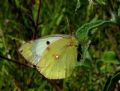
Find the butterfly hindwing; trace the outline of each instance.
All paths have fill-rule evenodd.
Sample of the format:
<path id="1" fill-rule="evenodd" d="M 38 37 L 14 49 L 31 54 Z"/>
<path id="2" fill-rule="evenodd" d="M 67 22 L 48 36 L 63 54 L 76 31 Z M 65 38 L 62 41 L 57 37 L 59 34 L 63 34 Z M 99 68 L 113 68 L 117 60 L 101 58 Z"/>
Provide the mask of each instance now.
<path id="1" fill-rule="evenodd" d="M 77 57 L 77 43 L 75 39 L 76 38 L 70 37 L 63 37 L 63 38 L 56 41 L 47 47 L 45 51 L 43 52 L 43 56 L 37 65 L 38 67 L 38 69 L 41 73 L 42 74 L 46 77 L 50 79 L 61 79 L 69 76 L 71 73 L 76 63 Z"/>

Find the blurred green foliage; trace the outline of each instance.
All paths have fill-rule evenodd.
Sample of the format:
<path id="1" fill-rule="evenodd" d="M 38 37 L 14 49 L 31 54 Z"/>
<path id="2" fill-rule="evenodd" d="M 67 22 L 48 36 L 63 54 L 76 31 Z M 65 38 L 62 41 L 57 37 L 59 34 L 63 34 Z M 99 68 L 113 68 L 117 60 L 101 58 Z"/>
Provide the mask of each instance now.
<path id="1" fill-rule="evenodd" d="M 38 72 L 34 69 L 6 60 L 0 56 L 0 91 L 51 91 L 55 90 L 66 91 L 111 91 L 110 89 L 113 89 L 113 91 L 119 91 L 120 87 L 118 82 L 119 78 L 119 73 L 115 75 L 116 71 L 120 70 L 119 66 L 120 62 L 120 0 L 62 0 L 7 0 L 0 0 L 0 55 L 5 57 L 16 61 L 21 63 L 25 63 L 18 52 L 19 47 L 23 41 L 27 41 L 41 37 L 46 35 L 55 34 L 74 34 L 79 41 L 82 49 L 81 57 L 80 62 L 78 59 L 78 63 L 76 66 L 73 76 L 69 78 L 61 80 L 50 80 L 45 78 Z"/>

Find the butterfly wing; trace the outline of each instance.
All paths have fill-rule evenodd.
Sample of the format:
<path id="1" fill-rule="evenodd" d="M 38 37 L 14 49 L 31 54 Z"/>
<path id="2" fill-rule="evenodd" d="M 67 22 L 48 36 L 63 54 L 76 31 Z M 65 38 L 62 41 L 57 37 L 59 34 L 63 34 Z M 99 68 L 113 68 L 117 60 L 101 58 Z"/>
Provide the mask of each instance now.
<path id="1" fill-rule="evenodd" d="M 23 57 L 27 60 L 29 60 L 30 63 L 32 63 L 32 53 L 31 48 L 32 50 L 33 41 L 29 41 L 31 42 L 24 43 L 19 49 L 19 51 Z"/>
<path id="2" fill-rule="evenodd" d="M 63 37 L 63 38 L 56 41 L 48 46 L 43 53 L 43 55 L 41 59 L 38 63 L 37 65 L 38 69 L 42 75 L 43 74 L 46 78 L 53 79 L 62 79 L 67 77 L 70 76 L 75 65 L 77 60 L 77 42 L 75 38 L 73 37 Z"/>
<path id="3" fill-rule="evenodd" d="M 48 42 L 52 43 L 62 38 L 61 36 L 48 36 L 50 37 L 46 37 L 42 38 L 32 41 L 25 43 L 20 47 L 19 51 L 27 61 L 35 65 L 39 62 L 45 49 L 47 48 L 49 44 L 46 43 Z"/>

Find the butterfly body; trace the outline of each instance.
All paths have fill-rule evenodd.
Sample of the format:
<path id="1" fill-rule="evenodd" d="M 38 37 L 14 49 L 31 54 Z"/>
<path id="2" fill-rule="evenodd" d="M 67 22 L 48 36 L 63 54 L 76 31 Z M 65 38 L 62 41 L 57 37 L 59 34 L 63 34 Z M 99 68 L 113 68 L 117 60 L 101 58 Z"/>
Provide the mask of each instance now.
<path id="1" fill-rule="evenodd" d="M 20 49 L 21 53 L 25 58 L 26 59 L 31 63 L 35 65 L 36 65 L 37 68 L 39 72 L 47 78 L 52 79 L 62 79 L 70 76 L 71 75 L 74 68 L 76 64 L 77 60 L 77 47 L 78 43 L 75 37 L 67 35 L 51 35 L 53 36 L 44 37 L 34 41 L 32 41 L 29 43 L 25 43 Z"/>

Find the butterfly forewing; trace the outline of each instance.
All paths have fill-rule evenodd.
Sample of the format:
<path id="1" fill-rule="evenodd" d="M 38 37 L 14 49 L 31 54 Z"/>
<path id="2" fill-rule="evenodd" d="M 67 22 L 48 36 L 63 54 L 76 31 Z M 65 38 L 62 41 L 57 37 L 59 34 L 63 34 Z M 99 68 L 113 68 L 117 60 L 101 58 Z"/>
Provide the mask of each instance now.
<path id="1" fill-rule="evenodd" d="M 31 64 L 32 62 L 32 51 L 31 53 L 32 45 L 32 40 L 31 42 L 25 43 L 20 47 L 19 51 L 24 58 L 28 61 L 28 59 Z"/>
<path id="2" fill-rule="evenodd" d="M 51 44 L 56 41 L 62 38 L 61 36 L 56 37 L 58 36 L 51 36 L 49 37 L 41 38 L 36 40 L 25 43 L 20 47 L 19 51 L 27 61 L 35 65 L 39 62 L 45 49 L 47 48 L 49 44 L 46 43 L 49 42 Z"/>

